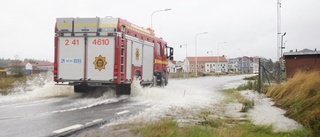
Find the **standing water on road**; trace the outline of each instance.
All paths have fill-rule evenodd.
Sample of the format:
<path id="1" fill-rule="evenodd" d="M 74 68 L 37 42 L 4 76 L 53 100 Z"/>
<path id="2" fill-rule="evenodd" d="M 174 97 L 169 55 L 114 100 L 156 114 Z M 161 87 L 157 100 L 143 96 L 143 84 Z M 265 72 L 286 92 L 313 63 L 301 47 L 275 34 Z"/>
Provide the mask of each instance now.
<path id="1" fill-rule="evenodd" d="M 238 75 L 236 76 L 207 77 L 192 78 L 190 79 L 170 79 L 168 86 L 163 88 L 159 87 L 149 88 L 141 88 L 138 83 L 132 86 L 132 95 L 131 100 L 140 101 L 146 102 L 149 107 L 146 111 L 141 113 L 140 115 L 132 119 L 135 120 L 140 119 L 148 121 L 156 120 L 164 116 L 171 116 L 181 112 L 186 113 L 195 113 L 209 107 L 214 107 L 219 106 L 220 102 L 225 98 L 221 93 L 217 92 L 223 88 L 234 88 L 240 85 L 243 81 L 244 75 Z"/>

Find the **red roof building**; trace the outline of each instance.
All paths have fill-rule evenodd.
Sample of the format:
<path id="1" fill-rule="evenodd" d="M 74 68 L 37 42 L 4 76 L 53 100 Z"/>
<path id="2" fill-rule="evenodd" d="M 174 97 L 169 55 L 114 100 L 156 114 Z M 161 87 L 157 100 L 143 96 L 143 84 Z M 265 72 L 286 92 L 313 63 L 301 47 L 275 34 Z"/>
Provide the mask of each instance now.
<path id="1" fill-rule="evenodd" d="M 196 63 L 197 65 L 197 71 L 200 72 L 227 72 L 228 70 L 228 60 L 223 56 L 208 56 L 206 57 L 187 57 L 187 61 L 188 67 L 191 73 L 192 72 L 196 72 Z"/>

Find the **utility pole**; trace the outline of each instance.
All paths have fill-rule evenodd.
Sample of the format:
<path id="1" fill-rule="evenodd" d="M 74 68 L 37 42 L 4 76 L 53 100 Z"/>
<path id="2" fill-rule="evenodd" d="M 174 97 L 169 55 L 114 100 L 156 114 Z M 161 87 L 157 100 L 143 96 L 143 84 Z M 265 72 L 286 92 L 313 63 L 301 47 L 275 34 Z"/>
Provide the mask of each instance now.
<path id="1" fill-rule="evenodd" d="M 278 0 L 277 5 L 277 57 L 278 59 L 280 64 L 278 70 L 279 68 L 278 75 L 278 81 L 282 81 L 280 80 L 281 78 L 281 58 L 279 54 L 281 46 L 280 48 L 281 44 L 282 46 L 281 41 L 282 34 L 281 31 L 281 0 Z"/>

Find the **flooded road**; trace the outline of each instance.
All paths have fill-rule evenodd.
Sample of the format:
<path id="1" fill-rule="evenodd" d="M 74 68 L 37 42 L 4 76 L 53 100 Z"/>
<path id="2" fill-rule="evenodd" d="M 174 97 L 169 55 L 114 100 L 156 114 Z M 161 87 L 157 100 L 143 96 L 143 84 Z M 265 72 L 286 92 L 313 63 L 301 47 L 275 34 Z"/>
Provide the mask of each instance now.
<path id="1" fill-rule="evenodd" d="M 190 113 L 195 113 L 203 108 L 219 105 L 225 97 L 218 91 L 222 89 L 234 88 L 245 82 L 242 79 L 247 75 L 229 75 L 231 76 L 209 77 L 204 77 L 185 79 L 170 79 L 169 85 L 163 88 L 156 87 L 150 88 L 142 88 L 137 80 L 132 86 L 132 92 L 131 96 L 124 96 L 116 97 L 113 91 L 107 91 L 100 97 L 93 98 L 86 95 L 73 93 L 72 87 L 54 85 L 54 82 L 50 81 L 50 75 L 48 79 L 44 78 L 45 83 L 40 86 L 35 86 L 25 91 L 19 92 L 15 94 L 4 96 L 0 96 L 0 136 L 49 136 L 65 132 L 72 129 L 85 127 L 86 125 L 101 121 L 108 121 L 99 128 L 87 130 L 82 133 L 85 134 L 88 132 L 103 132 L 107 126 L 123 122 L 140 120 L 149 121 L 157 120 L 163 116 L 170 115 L 176 115 L 179 110 Z"/>

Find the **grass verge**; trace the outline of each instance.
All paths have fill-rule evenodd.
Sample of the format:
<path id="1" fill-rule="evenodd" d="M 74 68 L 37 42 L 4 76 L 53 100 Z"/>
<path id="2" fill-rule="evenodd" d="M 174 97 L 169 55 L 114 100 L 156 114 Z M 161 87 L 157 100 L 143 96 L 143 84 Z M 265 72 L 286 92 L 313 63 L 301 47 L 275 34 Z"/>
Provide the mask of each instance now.
<path id="1" fill-rule="evenodd" d="M 266 95 L 274 99 L 276 103 L 276 105 L 281 107 L 287 110 L 286 115 L 287 116 L 294 119 L 303 125 L 311 129 L 314 135 L 320 135 L 320 71 L 313 71 L 311 72 L 299 72 L 295 74 L 293 78 L 289 79 L 288 81 L 283 84 L 280 84 L 275 86 L 269 87 L 267 91 L 266 90 Z"/>
<path id="2" fill-rule="evenodd" d="M 240 123 L 233 125 L 225 124 L 228 122 L 222 121 L 221 125 L 217 127 L 208 126 L 204 125 L 201 126 L 197 125 L 193 125 L 182 127 L 179 126 L 178 122 L 173 119 L 163 119 L 160 121 L 155 123 L 151 123 L 147 124 L 143 127 L 136 128 L 131 130 L 134 135 L 146 137 L 230 137 L 234 136 L 239 137 L 282 137 L 287 136 L 294 137 L 307 136 L 310 134 L 305 130 L 297 130 L 290 132 L 273 132 L 273 126 L 258 126 L 254 125 L 250 122 Z"/>
<path id="3" fill-rule="evenodd" d="M 238 102 L 242 104 L 242 108 L 241 108 L 240 112 L 248 112 L 248 110 L 254 107 L 254 100 L 250 100 L 241 95 L 238 91 L 238 90 L 240 86 L 236 89 L 230 89 L 222 90 L 222 93 L 224 93 L 228 95 L 228 97 L 223 101 L 226 103 Z M 243 86 L 242 84 L 241 86 Z"/>

